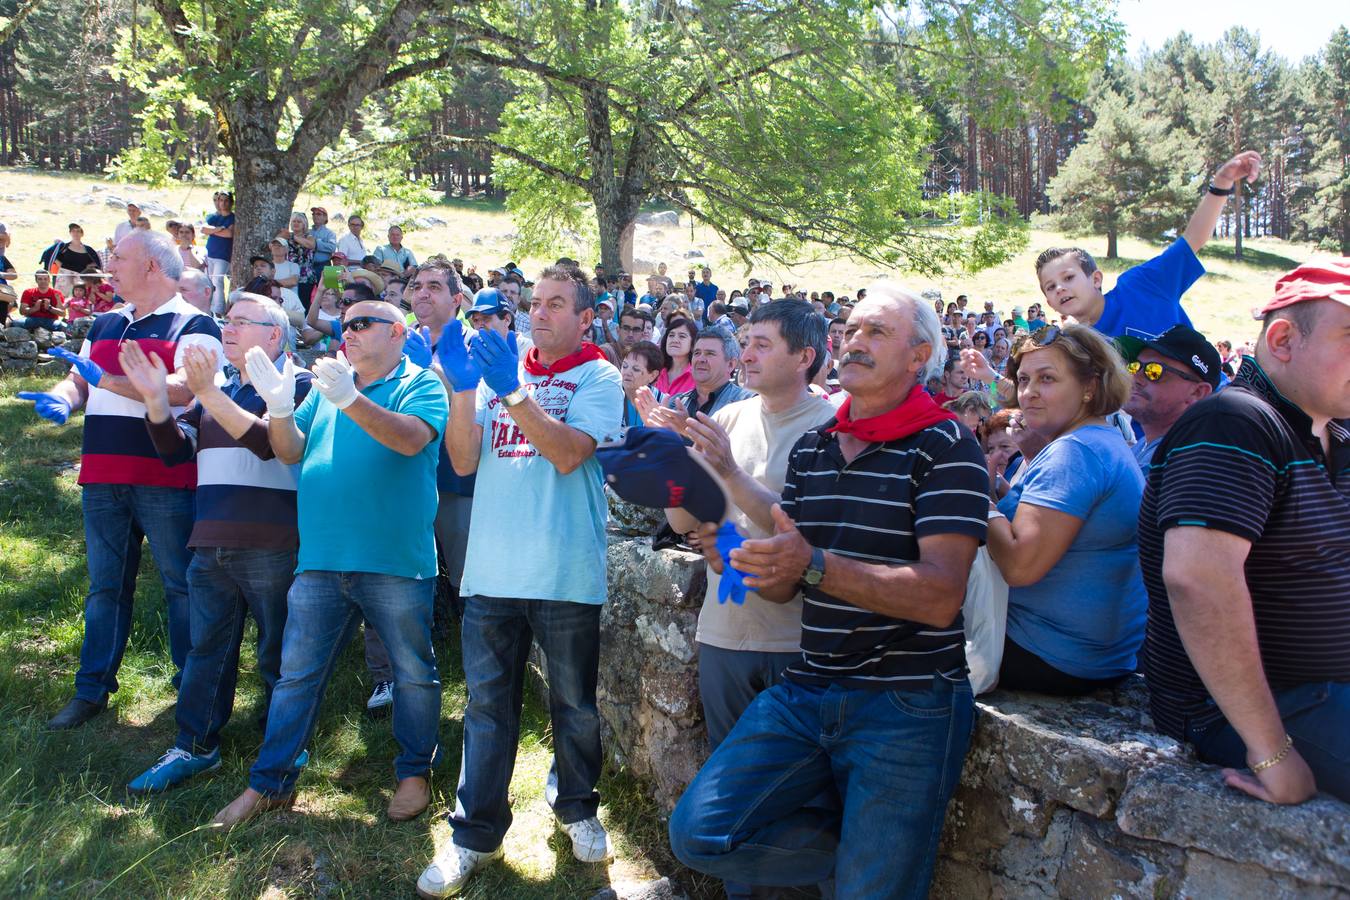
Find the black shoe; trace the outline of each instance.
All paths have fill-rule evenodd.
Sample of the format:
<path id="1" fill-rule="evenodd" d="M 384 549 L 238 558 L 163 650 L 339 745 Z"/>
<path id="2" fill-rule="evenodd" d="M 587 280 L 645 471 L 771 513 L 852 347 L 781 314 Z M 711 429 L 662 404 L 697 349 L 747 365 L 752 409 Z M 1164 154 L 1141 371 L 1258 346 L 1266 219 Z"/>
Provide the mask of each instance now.
<path id="1" fill-rule="evenodd" d="M 46 724 L 46 729 L 50 731 L 72 729 L 81 726 L 105 710 L 107 706 L 106 698 L 97 704 L 77 698 L 73 698 L 55 715 Z"/>

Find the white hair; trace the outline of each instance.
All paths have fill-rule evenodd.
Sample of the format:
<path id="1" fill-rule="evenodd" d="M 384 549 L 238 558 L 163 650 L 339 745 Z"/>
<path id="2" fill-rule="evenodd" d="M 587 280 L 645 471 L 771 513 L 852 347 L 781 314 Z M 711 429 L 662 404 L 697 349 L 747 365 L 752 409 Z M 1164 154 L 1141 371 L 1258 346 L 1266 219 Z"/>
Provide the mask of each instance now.
<path id="1" fill-rule="evenodd" d="M 265 318 L 273 325 L 282 330 L 283 342 L 289 337 L 291 326 L 286 312 L 278 302 L 270 297 L 240 290 L 230 292 L 226 306 L 227 313 L 236 304 L 240 302 L 251 302 L 263 309 Z"/>
<path id="2" fill-rule="evenodd" d="M 136 229 L 123 241 L 135 241 L 141 244 L 147 258 L 153 262 L 165 276 L 175 281 L 181 277 L 184 267 L 180 249 L 173 238 L 165 232 L 147 231 Z"/>
<path id="3" fill-rule="evenodd" d="M 947 346 L 942 334 L 941 324 L 931 304 L 893 281 L 881 280 L 867 288 L 867 300 L 884 299 L 908 305 L 912 316 L 913 333 L 911 337 L 911 345 L 916 346 L 927 343 L 932 350 L 922 371 L 918 372 L 918 384 L 925 384 L 930 378 L 942 377 L 947 356 Z"/>
<path id="4" fill-rule="evenodd" d="M 185 267 L 178 280 L 181 287 L 185 282 L 190 289 L 196 289 L 209 291 L 212 290 L 212 283 L 210 277 L 204 272 L 198 269 Z"/>

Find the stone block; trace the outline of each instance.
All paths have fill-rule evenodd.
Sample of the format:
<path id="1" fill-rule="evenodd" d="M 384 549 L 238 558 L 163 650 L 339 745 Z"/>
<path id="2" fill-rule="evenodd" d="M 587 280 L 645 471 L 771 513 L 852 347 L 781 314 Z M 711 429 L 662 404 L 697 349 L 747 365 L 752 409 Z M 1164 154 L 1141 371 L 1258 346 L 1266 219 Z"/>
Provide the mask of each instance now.
<path id="1" fill-rule="evenodd" d="M 25 342 L 32 339 L 31 333 L 25 328 L 15 326 L 11 326 L 3 329 L 0 333 L 0 338 L 6 343 L 18 343 Z"/>
<path id="2" fill-rule="evenodd" d="M 36 361 L 39 353 L 39 349 L 38 345 L 35 341 L 29 340 L 18 343 L 10 344 L 8 350 L 8 355 L 15 359 Z"/>
<path id="3" fill-rule="evenodd" d="M 1168 896 L 1179 882 L 1185 867 L 1185 857 L 1180 849 L 1161 844 L 1131 840 L 1123 835 L 1109 822 L 1104 822 L 1080 813 L 1074 816 L 1066 851 L 1056 883 L 1058 895 L 1064 897 L 1148 897 Z"/>
<path id="4" fill-rule="evenodd" d="M 1161 764 L 1134 774 L 1120 803 L 1116 822 L 1124 833 L 1139 838 L 1200 851 L 1215 857 L 1285 875 L 1314 886 L 1350 885 L 1350 811 L 1345 804 L 1325 796 L 1296 806 L 1277 806 L 1254 799 L 1223 785 L 1218 768 L 1193 765 Z"/>
<path id="5" fill-rule="evenodd" d="M 1315 886 L 1284 876 L 1272 873 L 1256 865 L 1235 863 L 1198 851 L 1188 852 L 1184 879 L 1176 894 L 1179 900 L 1208 900 L 1213 897 L 1228 900 L 1344 900 L 1350 896 L 1350 888 L 1346 884 Z"/>

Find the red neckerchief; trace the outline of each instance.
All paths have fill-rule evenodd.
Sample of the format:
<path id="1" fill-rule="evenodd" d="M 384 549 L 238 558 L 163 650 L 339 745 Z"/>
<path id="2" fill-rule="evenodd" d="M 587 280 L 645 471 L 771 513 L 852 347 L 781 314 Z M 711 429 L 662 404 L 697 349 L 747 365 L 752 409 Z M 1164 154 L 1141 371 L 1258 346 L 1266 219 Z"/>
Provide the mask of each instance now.
<path id="1" fill-rule="evenodd" d="M 878 416 L 855 420 L 850 417 L 851 397 L 846 399 L 837 411 L 835 424 L 826 429 L 827 432 L 850 434 L 869 443 L 884 442 L 905 438 L 939 422 L 958 419 L 955 414 L 940 407 L 922 386 L 915 385 L 904 401 L 894 408 Z"/>
<path id="2" fill-rule="evenodd" d="M 562 357 L 550 366 L 545 365 L 539 361 L 539 352 L 537 346 L 531 347 L 525 356 L 524 365 L 527 373 L 534 376 L 546 376 L 558 374 L 591 361 L 606 359 L 604 353 L 593 343 L 583 342 L 580 349 L 569 355 Z"/>

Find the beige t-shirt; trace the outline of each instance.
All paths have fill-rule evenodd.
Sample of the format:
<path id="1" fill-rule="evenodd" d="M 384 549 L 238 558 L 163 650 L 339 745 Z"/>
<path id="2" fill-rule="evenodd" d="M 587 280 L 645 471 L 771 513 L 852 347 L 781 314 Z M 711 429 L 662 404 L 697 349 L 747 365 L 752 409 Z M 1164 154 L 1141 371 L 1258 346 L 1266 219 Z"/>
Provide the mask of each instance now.
<path id="1" fill-rule="evenodd" d="M 826 399 L 814 394 L 789 410 L 775 414 L 765 412 L 759 396 L 727 405 L 712 416 L 728 432 L 733 457 L 741 468 L 770 490 L 778 494 L 783 490 L 790 451 L 804 432 L 833 420 L 836 411 Z M 747 593 L 744 605 L 718 602 L 719 575 L 709 569 L 707 589 L 698 622 L 696 641 L 727 650 L 795 652 L 800 648 L 802 601 L 800 594 L 787 603 L 781 604 L 766 601 L 752 591 Z M 746 514 L 736 508 L 731 519 L 746 537 L 761 538 L 770 535 L 753 523 Z"/>

